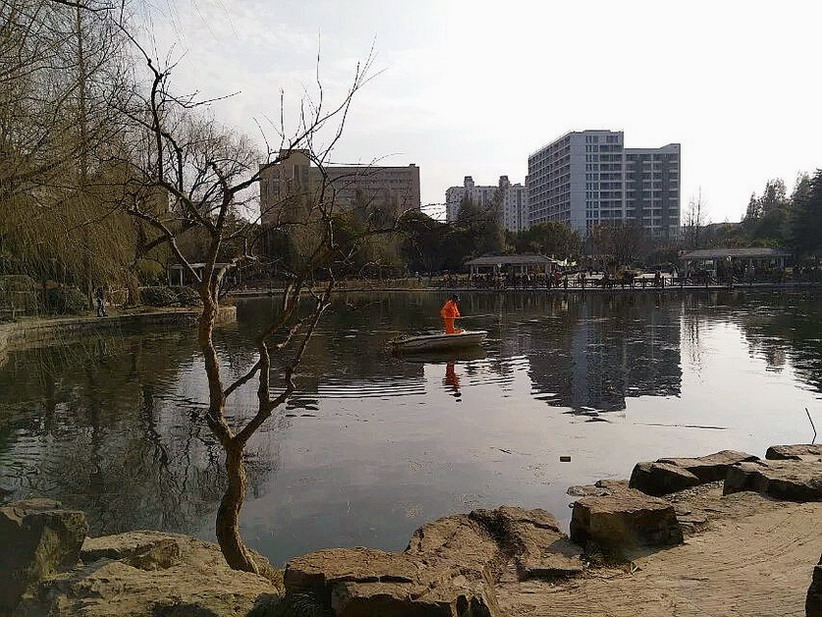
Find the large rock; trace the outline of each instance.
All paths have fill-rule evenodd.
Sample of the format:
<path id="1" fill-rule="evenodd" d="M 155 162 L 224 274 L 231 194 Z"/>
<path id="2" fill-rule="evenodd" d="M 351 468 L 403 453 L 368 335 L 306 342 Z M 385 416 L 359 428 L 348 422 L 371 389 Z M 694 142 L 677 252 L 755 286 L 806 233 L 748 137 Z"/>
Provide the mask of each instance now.
<path id="1" fill-rule="evenodd" d="M 790 445 L 778 445 L 769 447 L 766 452 L 765 458 L 769 460 L 813 460 L 818 461 L 822 460 L 822 444 L 794 444 Z"/>
<path id="2" fill-rule="evenodd" d="M 512 558 L 520 580 L 536 578 L 549 579 L 576 574 L 582 572 L 581 548 L 570 542 L 566 535 L 560 531 L 557 521 L 549 512 L 541 509 L 526 509 L 509 506 L 503 506 L 495 510 L 477 510 L 468 515 L 475 519 L 482 521 L 484 526 L 493 533 L 499 547 L 501 555 Z"/>
<path id="3" fill-rule="evenodd" d="M 820 557 L 819 564 L 815 566 L 812 577 L 812 581 L 807 593 L 805 607 L 806 617 L 822 617 L 822 557 Z"/>
<path id="4" fill-rule="evenodd" d="M 775 460 L 765 460 L 752 463 L 742 463 L 730 469 L 725 480 L 724 494 L 742 491 L 754 491 L 778 499 L 802 502 L 822 501 L 822 463 L 814 461 Z"/>
<path id="5" fill-rule="evenodd" d="M 445 517 L 426 524 L 415 531 L 404 553 L 388 553 L 372 549 L 333 549 L 319 552 L 292 560 L 285 569 L 286 602 L 314 604 L 338 617 L 388 617 L 392 615 L 462 617 L 499 615 L 494 586 L 500 580 L 567 577 L 582 572 L 581 549 L 570 542 L 560 530 L 556 519 L 545 510 L 504 506 L 494 510 L 481 510 Z"/>
<path id="6" fill-rule="evenodd" d="M 713 454 L 694 458 L 668 458 L 658 459 L 656 463 L 669 464 L 684 469 L 697 477 L 701 483 L 724 480 L 729 469 L 733 466 L 743 462 L 751 462 L 759 460 L 758 457 L 743 452 L 728 450 L 724 450 Z"/>
<path id="7" fill-rule="evenodd" d="M 601 546 L 618 549 L 645 546 L 657 546 L 678 544 L 684 540 L 673 506 L 664 500 L 650 496 L 636 490 L 627 490 L 607 496 L 583 498 L 574 503 L 570 529 L 572 542 L 583 545 L 592 542 Z"/>
<path id="8" fill-rule="evenodd" d="M 253 609 L 276 604 L 281 593 L 268 579 L 254 574 L 230 570 L 218 546 L 183 535 L 146 531 L 139 531 L 87 540 L 81 554 L 84 563 L 71 570 L 41 582 L 37 588 L 23 598 L 15 615 L 21 617 L 73 617 L 80 614 L 86 617 L 126 616 L 133 617 L 246 617 Z"/>
<path id="9" fill-rule="evenodd" d="M 667 463 L 651 462 L 640 462 L 634 468 L 629 483 L 630 487 L 652 496 L 660 496 L 686 489 L 702 483 L 696 475 L 684 468 Z"/>
<path id="10" fill-rule="evenodd" d="M 472 513 L 471 515 L 461 514 L 444 517 L 425 524 L 414 532 L 405 551 L 408 555 L 433 556 L 443 559 L 456 561 L 468 566 L 482 568 L 489 567 L 498 569 L 503 567 L 503 563 L 495 563 L 500 549 L 495 539 L 484 524 Z"/>
<path id="11" fill-rule="evenodd" d="M 102 559 L 117 560 L 136 568 L 144 570 L 158 570 L 172 567 L 180 562 L 185 540 L 185 536 L 172 535 L 155 531 L 135 531 L 126 533 L 96 538 L 88 538 L 83 545 L 81 552 L 81 558 L 86 564 Z"/>
<path id="12" fill-rule="evenodd" d="M 490 617 L 499 615 L 492 581 L 487 570 L 476 569 L 445 558 L 404 553 L 388 553 L 374 549 L 354 548 L 324 550 L 294 559 L 288 563 L 284 578 L 287 591 L 286 601 L 315 605 L 318 611 L 329 610 L 337 617 Z"/>
<path id="13" fill-rule="evenodd" d="M 518 577 L 522 580 L 530 578 L 551 578 L 576 574 L 582 571 L 581 549 L 570 542 L 565 534 L 560 531 L 557 521 L 549 512 L 541 509 L 526 509 L 509 506 L 503 506 L 494 510 L 478 509 L 469 514 L 445 517 L 424 525 L 413 534 L 406 553 L 414 555 L 434 555 L 478 568 L 487 568 L 495 580 L 511 565 L 515 566 Z"/>
<path id="14" fill-rule="evenodd" d="M 87 533 L 87 522 L 83 512 L 63 509 L 59 502 L 46 499 L 33 499 L 11 503 L 0 508 L 0 613 L 14 609 L 23 593 L 42 579 L 77 563 L 80 550 Z"/>

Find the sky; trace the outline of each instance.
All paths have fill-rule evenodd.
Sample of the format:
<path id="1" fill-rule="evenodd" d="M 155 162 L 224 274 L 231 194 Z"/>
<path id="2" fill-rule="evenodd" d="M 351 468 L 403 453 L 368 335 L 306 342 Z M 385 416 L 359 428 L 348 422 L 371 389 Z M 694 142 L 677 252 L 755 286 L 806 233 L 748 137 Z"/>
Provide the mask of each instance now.
<path id="1" fill-rule="evenodd" d="M 172 77 L 180 91 L 197 91 L 204 97 L 235 95 L 212 106 L 209 114 L 261 141 L 272 138 L 280 113 L 280 92 L 285 93 L 285 119 L 291 118 L 302 96 L 317 97 L 316 79 L 319 74 L 326 103 L 341 99 L 359 64 L 373 54 L 369 82 L 357 92 L 341 138 L 332 155 L 333 162 L 420 166 L 422 204 L 444 202 L 446 189 L 471 174 L 477 184 L 496 184 L 500 175 L 508 175 L 512 183 L 524 182 L 529 154 L 570 130 L 599 129 L 624 130 L 626 147 L 658 147 L 675 141 L 682 144 L 682 209 L 701 192 L 710 222 L 739 221 L 753 192 L 761 193 L 767 179 L 781 177 L 791 190 L 798 172 L 822 168 L 822 44 L 819 37 L 822 1 L 612 1 L 352 0 L 156 0 L 141 16 L 149 22 L 157 54 L 177 61 Z"/>

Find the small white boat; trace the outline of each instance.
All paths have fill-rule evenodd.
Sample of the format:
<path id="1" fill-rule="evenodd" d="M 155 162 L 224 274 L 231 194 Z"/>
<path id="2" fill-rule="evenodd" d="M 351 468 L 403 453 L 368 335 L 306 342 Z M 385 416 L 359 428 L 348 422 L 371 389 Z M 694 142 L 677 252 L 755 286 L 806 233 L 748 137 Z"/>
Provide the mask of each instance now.
<path id="1" fill-rule="evenodd" d="M 451 334 L 440 333 L 396 338 L 390 342 L 395 351 L 405 352 L 435 350 L 447 350 L 475 346 L 480 344 L 487 336 L 487 331 L 478 330 L 474 331 L 466 330 L 459 333 Z"/>

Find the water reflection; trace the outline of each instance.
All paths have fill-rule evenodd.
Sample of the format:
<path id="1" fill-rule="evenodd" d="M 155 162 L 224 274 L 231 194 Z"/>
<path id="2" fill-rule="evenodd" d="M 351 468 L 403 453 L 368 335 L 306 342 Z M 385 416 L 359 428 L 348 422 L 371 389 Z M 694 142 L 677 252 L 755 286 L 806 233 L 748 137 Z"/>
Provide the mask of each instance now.
<path id="1" fill-rule="evenodd" d="M 691 455 L 728 447 L 760 452 L 768 442 L 807 440 L 804 407 L 818 408 L 822 389 L 822 307 L 819 294 L 756 294 L 748 292 L 608 295 L 465 294 L 462 313 L 481 316 L 471 326 L 490 331 L 484 347 L 455 354 L 392 356 L 387 344 L 395 335 L 438 329 L 439 294 L 350 294 L 340 297 L 310 345 L 296 380 L 300 390 L 249 444 L 250 497 L 243 524 L 252 545 L 276 561 L 322 546 L 363 544 L 398 549 L 421 521 L 451 512 L 508 501 L 545 507 L 564 517 L 567 486 L 607 475 L 625 475 L 638 458 L 675 454 Z M 58 346 L 12 352 L 0 372 L 0 486 L 14 490 L 15 496 L 47 495 L 87 511 L 95 533 L 150 527 L 194 533 L 210 539 L 213 515 L 223 488 L 219 450 L 204 425 L 205 381 L 192 332 L 154 331 L 103 339 L 68 340 Z M 253 335 L 276 311 L 276 299 L 240 301 L 238 327 L 220 332 L 218 344 L 226 377 L 241 375 L 254 362 Z M 251 386 L 239 391 L 227 414 L 236 423 L 254 412 L 255 394 Z M 559 455 L 572 455 L 573 465 L 558 464 Z"/>
<path id="2" fill-rule="evenodd" d="M 193 531 L 203 516 L 211 514 L 222 493 L 223 485 L 217 450 L 210 446 L 211 439 L 200 418 L 203 406 L 191 382 L 196 364 L 194 342 L 188 333 L 169 331 L 163 333 L 133 334 L 117 338 L 67 340 L 61 345 L 15 353 L 0 375 L 0 391 L 5 393 L 0 406 L 4 420 L 0 426 L 0 483 L 15 490 L 18 495 L 47 495 L 87 511 L 93 532 L 115 532 L 152 526 L 175 531 Z M 251 488 L 273 468 L 271 455 L 251 454 Z"/>

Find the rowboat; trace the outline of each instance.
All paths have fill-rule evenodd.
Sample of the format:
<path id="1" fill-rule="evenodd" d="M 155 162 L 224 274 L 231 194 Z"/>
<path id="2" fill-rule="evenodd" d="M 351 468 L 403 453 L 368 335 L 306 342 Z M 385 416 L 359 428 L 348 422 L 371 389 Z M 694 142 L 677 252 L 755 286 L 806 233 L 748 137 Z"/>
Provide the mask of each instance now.
<path id="1" fill-rule="evenodd" d="M 479 345 L 487 336 L 487 331 L 479 330 L 465 330 L 459 333 L 449 334 L 441 333 L 394 338 L 391 342 L 393 349 L 399 352 L 408 352 L 457 349 Z"/>

